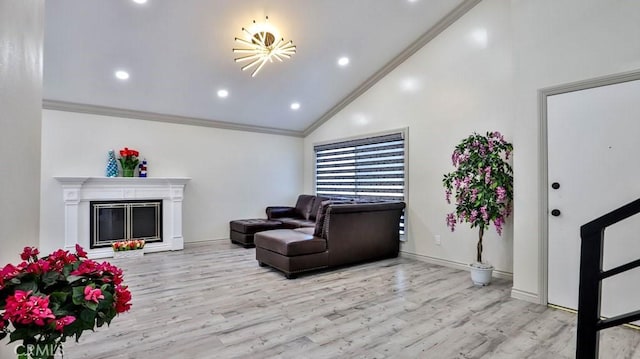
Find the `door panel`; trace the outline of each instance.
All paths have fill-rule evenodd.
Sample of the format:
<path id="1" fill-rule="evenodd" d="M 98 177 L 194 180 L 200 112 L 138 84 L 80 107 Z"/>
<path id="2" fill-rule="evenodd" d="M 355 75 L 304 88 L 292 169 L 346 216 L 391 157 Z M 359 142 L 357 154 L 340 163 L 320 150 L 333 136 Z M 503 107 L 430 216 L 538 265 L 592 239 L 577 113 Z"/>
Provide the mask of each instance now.
<path id="1" fill-rule="evenodd" d="M 640 197 L 640 80 L 624 83 L 550 96 L 547 100 L 548 127 L 549 213 L 554 209 L 562 211 L 558 217 L 549 215 L 548 303 L 577 310 L 580 239 L 579 232 L 580 226 L 610 211 Z M 605 234 L 604 268 L 610 268 L 640 258 L 640 214 L 607 230 Z M 640 309 L 640 268 L 603 282 L 603 297 L 602 315 L 609 316 Z M 558 182 L 560 186 L 557 190 L 551 187 L 552 182 Z"/>

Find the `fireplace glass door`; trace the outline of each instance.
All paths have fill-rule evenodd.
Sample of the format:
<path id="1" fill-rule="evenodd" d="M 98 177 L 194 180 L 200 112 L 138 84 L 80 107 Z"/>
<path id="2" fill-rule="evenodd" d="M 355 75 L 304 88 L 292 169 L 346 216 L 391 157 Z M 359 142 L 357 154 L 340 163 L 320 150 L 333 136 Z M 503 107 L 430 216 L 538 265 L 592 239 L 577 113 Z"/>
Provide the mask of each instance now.
<path id="1" fill-rule="evenodd" d="M 162 242 L 162 200 L 137 200 L 133 201 L 90 201 L 90 214 L 91 248 L 108 247 L 112 242 L 117 241 L 136 239 L 143 239 L 148 242 Z"/>

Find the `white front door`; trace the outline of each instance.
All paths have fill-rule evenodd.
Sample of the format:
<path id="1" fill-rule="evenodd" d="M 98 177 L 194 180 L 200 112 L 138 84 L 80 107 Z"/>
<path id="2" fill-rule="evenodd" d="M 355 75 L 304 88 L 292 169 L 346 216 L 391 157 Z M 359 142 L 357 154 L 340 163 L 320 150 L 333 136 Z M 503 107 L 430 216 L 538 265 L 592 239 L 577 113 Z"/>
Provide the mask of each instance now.
<path id="1" fill-rule="evenodd" d="M 580 226 L 606 213 L 632 201 L 640 198 L 640 80 L 556 95 L 547 97 L 549 222 L 548 244 L 548 303 L 577 310 L 579 280 Z M 608 269 L 640 258 L 640 214 L 605 230 L 604 268 Z M 640 267 L 636 269 L 603 281 L 602 304 L 602 315 L 608 317 L 640 309 Z M 551 215 L 554 208 L 560 212 L 558 216 Z M 556 190 L 551 186 L 555 183 L 559 185 Z"/>

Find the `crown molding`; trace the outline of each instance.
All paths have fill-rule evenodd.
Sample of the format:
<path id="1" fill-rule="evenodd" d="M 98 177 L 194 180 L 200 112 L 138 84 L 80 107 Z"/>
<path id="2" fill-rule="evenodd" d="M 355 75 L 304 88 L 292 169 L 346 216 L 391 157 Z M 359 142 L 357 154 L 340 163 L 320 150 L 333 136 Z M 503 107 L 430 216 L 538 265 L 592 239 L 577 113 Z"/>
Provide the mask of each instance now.
<path id="1" fill-rule="evenodd" d="M 268 127 L 239 124 L 235 123 L 198 118 L 164 114 L 110 107 L 44 99 L 41 105 L 43 109 L 99 115 L 161 122 L 197 126 L 217 128 L 229 130 L 245 131 L 296 137 L 304 137 L 302 131 L 298 131 Z"/>
<path id="2" fill-rule="evenodd" d="M 437 36 L 480 2 L 482 0 L 465 0 L 447 15 L 390 61 L 334 106 L 325 113 L 302 132 L 303 137 L 306 137 L 323 124 L 338 113 L 357 98 L 363 94 L 374 85 Z"/>

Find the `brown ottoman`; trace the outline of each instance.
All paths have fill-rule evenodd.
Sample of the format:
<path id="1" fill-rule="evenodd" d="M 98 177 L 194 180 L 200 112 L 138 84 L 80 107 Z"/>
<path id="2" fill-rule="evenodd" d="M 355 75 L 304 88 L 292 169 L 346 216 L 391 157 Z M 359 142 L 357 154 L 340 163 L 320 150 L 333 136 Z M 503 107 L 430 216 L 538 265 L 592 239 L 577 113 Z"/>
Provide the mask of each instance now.
<path id="1" fill-rule="evenodd" d="M 243 219 L 239 220 L 230 221 L 230 238 L 231 242 L 244 246 L 246 248 L 254 247 L 254 234 L 258 232 L 281 228 L 282 226 L 282 222 L 273 220 L 263 219 Z"/>

